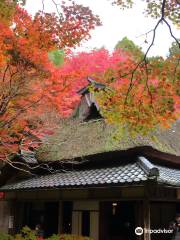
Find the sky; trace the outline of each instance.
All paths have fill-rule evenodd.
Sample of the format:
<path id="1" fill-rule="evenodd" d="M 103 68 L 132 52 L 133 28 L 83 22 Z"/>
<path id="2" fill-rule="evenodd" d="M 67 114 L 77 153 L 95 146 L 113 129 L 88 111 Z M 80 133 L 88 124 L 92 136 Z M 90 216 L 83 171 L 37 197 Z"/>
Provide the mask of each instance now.
<path id="1" fill-rule="evenodd" d="M 111 51 L 113 50 L 117 42 L 126 36 L 139 46 L 142 47 L 143 51 L 146 51 L 148 47 L 152 40 L 152 33 L 146 34 L 149 30 L 153 29 L 157 21 L 149 17 L 145 17 L 143 13 L 145 5 L 142 0 L 135 0 L 135 4 L 132 9 L 121 10 L 118 6 L 112 6 L 111 0 L 73 0 L 77 3 L 83 4 L 85 6 L 89 6 L 93 13 L 99 15 L 103 25 L 97 28 L 91 32 L 91 39 L 87 41 L 82 42 L 80 47 L 77 48 L 76 51 L 89 51 L 95 48 L 99 48 L 104 47 Z M 149 52 L 149 56 L 157 56 L 157 55 L 165 57 L 167 56 L 169 48 L 173 40 L 170 35 L 168 28 L 163 23 L 158 28 L 154 45 Z M 37 11 L 42 9 L 42 0 L 27 0 L 26 9 L 33 15 Z M 50 12 L 56 11 L 55 7 L 51 0 L 44 0 L 45 11 Z M 178 38 L 180 38 L 180 31 L 178 30 L 171 24 L 174 35 Z M 63 0 L 56 0 L 57 3 L 59 3 Z"/>

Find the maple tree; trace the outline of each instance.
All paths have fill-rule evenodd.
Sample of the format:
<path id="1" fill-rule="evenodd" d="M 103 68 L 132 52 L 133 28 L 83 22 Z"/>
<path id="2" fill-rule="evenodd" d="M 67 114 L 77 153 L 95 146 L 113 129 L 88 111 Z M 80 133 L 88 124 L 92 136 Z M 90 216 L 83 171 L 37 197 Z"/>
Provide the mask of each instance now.
<path id="1" fill-rule="evenodd" d="M 82 39 L 87 40 L 90 36 L 89 31 L 101 23 L 98 17 L 93 15 L 90 9 L 74 3 L 66 5 L 63 1 L 61 7 L 61 11 L 58 16 L 54 13 L 51 14 L 40 11 L 32 18 L 23 7 L 15 1 L 3 0 L 0 4 L 0 26 L 1 30 L 0 35 L 0 118 L 0 160 L 4 160 L 9 161 L 11 155 L 19 152 L 21 148 L 32 148 L 36 146 L 39 138 L 42 135 L 41 130 L 43 123 L 41 116 L 43 113 L 48 111 L 48 107 L 52 109 L 49 105 L 49 94 L 54 95 L 48 87 L 53 84 L 53 79 L 49 76 L 54 73 L 53 67 L 48 57 L 48 53 L 62 48 L 67 53 L 69 49 L 78 45 Z M 44 131 L 44 134 L 48 133 Z"/>
<path id="2" fill-rule="evenodd" d="M 179 113 L 179 101 L 180 99 L 178 90 L 179 88 L 179 67 L 174 75 L 175 63 L 170 59 L 165 60 L 161 57 L 149 58 L 148 66 L 143 64 L 134 72 L 132 88 L 127 98 L 127 93 L 130 87 L 129 83 L 132 77 L 131 74 L 131 70 L 137 66 L 137 60 L 132 53 L 118 49 L 111 54 L 104 48 L 87 53 L 83 52 L 70 57 L 62 67 L 56 70 L 55 74 L 51 77 L 59 79 L 53 87 L 53 91 L 62 85 L 62 81 L 66 82 L 67 89 L 66 94 L 61 95 L 57 94 L 57 99 L 55 102 L 57 103 L 58 111 L 67 116 L 71 113 L 74 107 L 79 100 L 79 96 L 76 94 L 77 90 L 87 84 L 86 80 L 87 76 L 90 76 L 97 81 L 103 83 L 108 87 L 104 90 L 97 92 L 96 89 L 90 88 L 90 89 L 95 95 L 101 110 L 101 112 L 107 122 L 111 124 L 116 124 L 122 132 L 124 130 L 128 130 L 132 134 L 146 134 L 154 129 L 158 126 L 165 128 L 170 126 L 178 117 Z"/>
<path id="3" fill-rule="evenodd" d="M 165 25 L 169 31 L 170 35 L 174 41 L 174 46 L 176 46 L 176 50 L 180 48 L 180 42 L 173 33 L 171 26 L 171 22 L 172 23 L 178 28 L 180 27 L 180 21 L 179 23 L 180 15 L 180 4 L 178 0 L 141 0 L 145 2 L 146 2 L 145 11 L 146 15 L 151 17 L 157 19 L 157 21 L 153 29 L 149 30 L 144 35 L 147 37 L 148 34 L 152 34 L 152 40 L 145 53 L 143 57 L 140 58 L 143 59 L 139 62 L 136 68 L 138 68 L 141 64 L 143 61 L 146 65 L 147 63 L 147 56 L 149 52 L 155 41 L 156 35 L 156 33 L 160 24 L 165 24 Z M 124 9 L 125 8 L 131 8 L 135 2 L 136 1 L 130 0 L 114 0 L 113 3 L 119 6 Z M 178 55 L 176 55 L 177 57 L 177 61 L 178 59 Z"/>
<path id="4" fill-rule="evenodd" d="M 169 20 L 179 28 L 180 8 L 179 0 L 160 0 L 156 1 L 152 0 L 143 0 L 147 3 L 145 11 L 147 15 L 157 19 L 157 22 L 152 30 L 148 31 L 145 35 L 152 33 L 152 41 L 144 54 L 132 70 L 126 75 L 130 81 L 124 90 L 126 92 L 124 104 L 121 98 L 117 91 L 113 96 L 114 105 L 112 105 L 112 96 L 109 104 L 105 104 L 112 109 L 107 111 L 107 117 L 111 122 L 122 125 L 120 130 L 122 134 L 125 125 L 128 125 L 134 134 L 138 133 L 145 134 L 151 129 L 151 130 L 160 125 L 160 126 L 169 127 L 172 122 L 179 118 L 179 55 L 178 53 L 164 61 L 160 58 L 148 59 L 148 54 L 155 41 L 157 30 L 161 22 L 166 25 L 172 38 L 174 39 L 177 46 L 180 50 L 180 42 L 173 34 Z M 122 8 L 131 8 L 135 1 L 131 0 L 116 0 L 112 2 Z M 103 101 L 101 96 L 101 101 L 106 102 L 108 94 Z M 123 105 L 126 109 L 126 111 L 123 110 Z M 111 112 L 111 117 L 109 113 L 109 112 Z"/>
<path id="5" fill-rule="evenodd" d="M 158 127 L 167 128 L 171 126 L 171 124 L 179 118 L 179 105 L 180 101 L 179 92 L 179 81 L 177 81 L 177 77 L 179 77 L 179 71 L 174 75 L 175 64 L 170 60 L 162 61 L 160 65 L 159 59 L 155 61 L 150 61 L 149 66 L 143 65 L 135 72 L 132 85 L 130 90 L 129 80 L 130 82 L 132 77 L 121 78 L 121 84 L 115 86 L 112 92 L 101 93 L 97 95 L 104 115 L 108 122 L 118 125 L 122 137 L 128 131 L 133 135 L 139 134 L 144 135 L 154 130 Z"/>
<path id="6" fill-rule="evenodd" d="M 115 81 L 117 75 L 117 66 L 121 66 L 122 63 L 125 68 L 130 70 L 132 65 L 125 61 L 128 59 L 128 55 L 124 53 L 120 50 L 115 52 L 111 55 L 106 49 L 102 48 L 102 49 L 92 51 L 88 53 L 86 52 L 82 52 L 77 54 L 73 54 L 67 58 L 63 66 L 56 68 L 51 76 L 53 84 L 50 84 L 48 87 L 53 94 L 48 95 L 50 104 L 54 105 L 59 113 L 64 116 L 69 116 L 72 112 L 79 101 L 80 97 L 77 93 L 78 90 L 86 85 L 87 85 L 87 77 L 90 76 L 97 81 L 105 83 L 111 82 Z M 122 67 L 122 72 L 124 70 Z M 54 101 L 55 96 L 56 100 Z M 118 69 L 120 71 L 121 68 Z"/>
<path id="7" fill-rule="evenodd" d="M 147 3 L 145 11 L 147 15 L 148 15 L 156 19 L 162 17 L 162 9 L 164 9 L 165 16 L 174 23 L 178 25 L 179 25 L 180 11 L 180 5 L 178 0 L 142 0 L 142 1 Z M 113 3 L 119 6 L 124 9 L 125 8 L 131 8 L 135 2 L 134 0 L 114 0 Z"/>
<path id="8" fill-rule="evenodd" d="M 156 30 L 160 22 L 164 21 L 169 26 L 165 19 L 166 15 L 177 24 L 178 11 L 175 1 L 160 1 L 155 5 L 149 5 L 154 1 L 148 1 L 147 10 L 149 15 L 154 13 L 153 17 L 160 18 L 154 30 L 153 40 L 146 53 L 139 58 L 129 50 L 125 51 L 121 48 L 111 53 L 104 49 L 96 50 L 86 53 L 71 54 L 70 49 L 77 46 L 83 39 L 87 40 L 91 29 L 100 24 L 99 18 L 93 15 L 89 8 L 73 3 L 67 5 L 63 1 L 61 8 L 62 12 L 52 13 L 39 12 L 33 17 L 28 14 L 17 1 L 3 0 L 0 4 L 0 81 L 1 85 L 0 94 L 0 159 L 8 161 L 12 165 L 8 157 L 22 149 L 32 149 L 39 145 L 39 140 L 45 135 L 53 132 L 46 128 L 47 121 L 47 114 L 54 111 L 59 116 L 65 117 L 70 115 L 81 98 L 75 92 L 87 84 L 86 79 L 89 75 L 97 81 L 105 83 L 107 87 L 104 91 L 96 92 L 92 87 L 91 91 L 95 94 L 103 115 L 108 123 L 118 125 L 121 132 L 127 129 L 133 134 L 139 133 L 144 134 L 158 126 L 167 127 L 178 118 L 179 110 L 179 67 L 174 55 L 165 60 L 161 58 L 148 59 L 147 54 L 154 41 Z M 133 2 L 128 0 L 118 1 L 114 2 L 123 7 L 131 6 Z M 175 13 L 167 12 L 167 9 L 175 9 Z M 161 3 L 166 3 L 162 9 Z M 54 61 L 55 67 L 49 59 Z"/>

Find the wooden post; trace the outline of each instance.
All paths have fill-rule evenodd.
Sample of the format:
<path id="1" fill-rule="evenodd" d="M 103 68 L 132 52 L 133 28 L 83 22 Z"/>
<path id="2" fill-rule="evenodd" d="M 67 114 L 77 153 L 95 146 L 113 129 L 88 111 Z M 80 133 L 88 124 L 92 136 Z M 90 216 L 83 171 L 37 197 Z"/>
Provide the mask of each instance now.
<path id="1" fill-rule="evenodd" d="M 90 214 L 90 237 L 92 237 L 92 239 L 97 240 L 99 239 L 99 212 L 97 211 L 91 211 Z"/>
<path id="2" fill-rule="evenodd" d="M 150 201 L 147 199 L 146 198 L 143 202 L 143 212 L 144 228 L 144 240 L 151 240 L 151 235 L 148 231 L 147 233 L 147 230 L 150 230 Z"/>
<path id="3" fill-rule="evenodd" d="M 81 211 L 73 211 L 72 216 L 72 234 L 79 235 L 81 235 L 81 232 L 82 228 L 81 230 L 82 220 L 82 215 Z"/>

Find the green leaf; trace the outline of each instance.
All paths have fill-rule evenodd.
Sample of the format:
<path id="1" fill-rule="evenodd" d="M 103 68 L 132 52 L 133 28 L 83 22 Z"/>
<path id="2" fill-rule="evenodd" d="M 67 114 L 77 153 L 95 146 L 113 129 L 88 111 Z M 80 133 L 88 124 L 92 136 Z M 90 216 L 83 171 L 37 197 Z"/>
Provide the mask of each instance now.
<path id="1" fill-rule="evenodd" d="M 55 66 L 58 67 L 62 66 L 64 63 L 64 51 L 62 50 L 54 50 L 48 53 L 48 58 L 49 56 L 50 61 L 52 61 Z"/>

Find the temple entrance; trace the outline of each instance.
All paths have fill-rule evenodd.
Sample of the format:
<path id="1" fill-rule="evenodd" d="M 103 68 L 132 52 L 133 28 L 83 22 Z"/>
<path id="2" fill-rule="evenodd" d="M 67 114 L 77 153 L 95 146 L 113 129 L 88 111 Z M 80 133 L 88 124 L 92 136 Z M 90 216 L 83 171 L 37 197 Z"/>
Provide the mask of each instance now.
<path id="1" fill-rule="evenodd" d="M 128 239 L 134 240 L 136 239 L 134 231 L 135 229 L 135 221 L 134 204 L 131 202 L 125 202 L 116 201 L 112 202 L 102 202 L 100 205 L 100 240 L 130 240 Z"/>

